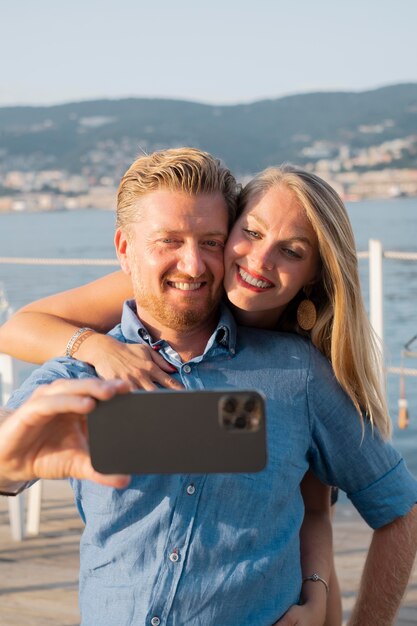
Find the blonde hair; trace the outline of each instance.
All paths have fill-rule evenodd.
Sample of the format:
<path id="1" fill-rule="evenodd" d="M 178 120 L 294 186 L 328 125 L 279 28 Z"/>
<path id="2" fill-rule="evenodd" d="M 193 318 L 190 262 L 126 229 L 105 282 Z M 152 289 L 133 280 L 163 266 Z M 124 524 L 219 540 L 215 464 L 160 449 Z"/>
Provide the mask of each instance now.
<path id="1" fill-rule="evenodd" d="M 205 193 L 210 194 L 221 193 L 226 201 L 229 215 L 229 226 L 233 223 L 236 216 L 238 194 L 240 190 L 232 173 L 210 154 L 194 148 L 178 148 L 155 152 L 151 155 L 141 156 L 131 165 L 120 182 L 117 199 L 117 227 L 123 227 L 138 219 L 140 212 L 137 201 L 143 196 L 153 191 L 163 189 L 195 195 Z"/>
<path id="2" fill-rule="evenodd" d="M 268 168 L 248 183 L 242 191 L 239 201 L 239 208 L 246 206 L 249 201 L 267 192 L 271 187 L 284 186 L 293 192 L 303 208 L 317 236 L 321 261 L 320 276 L 312 286 L 309 296 L 317 307 L 317 322 L 310 333 L 311 341 L 331 362 L 335 376 L 351 399 L 362 418 L 363 413 L 384 437 L 389 437 L 392 429 L 381 378 L 382 367 L 380 350 L 366 313 L 361 291 L 355 242 L 351 224 L 342 200 L 332 187 L 319 177 L 292 165 Z M 303 297 L 302 291 L 289 304 L 279 320 L 279 329 L 305 334 L 297 324 L 296 315 L 297 306 Z"/>

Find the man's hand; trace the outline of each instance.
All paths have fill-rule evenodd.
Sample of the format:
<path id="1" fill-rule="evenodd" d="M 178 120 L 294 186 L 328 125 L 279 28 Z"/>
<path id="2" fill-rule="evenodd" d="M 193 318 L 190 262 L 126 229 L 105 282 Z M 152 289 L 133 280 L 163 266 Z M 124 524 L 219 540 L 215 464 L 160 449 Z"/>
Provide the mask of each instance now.
<path id="1" fill-rule="evenodd" d="M 101 484 L 123 489 L 128 484 L 131 477 L 118 475 L 104 475 L 95 471 L 91 464 L 87 436 L 86 415 L 94 409 L 97 400 L 108 400 L 117 393 L 124 393 L 128 391 L 128 384 L 119 380 L 107 381 L 92 379 L 74 380 L 60 379 L 50 384 L 39 387 L 30 398 L 19 408 L 10 414 L 0 426 L 0 484 L 30 481 L 37 478 L 58 479 L 69 477 L 92 480 Z"/>

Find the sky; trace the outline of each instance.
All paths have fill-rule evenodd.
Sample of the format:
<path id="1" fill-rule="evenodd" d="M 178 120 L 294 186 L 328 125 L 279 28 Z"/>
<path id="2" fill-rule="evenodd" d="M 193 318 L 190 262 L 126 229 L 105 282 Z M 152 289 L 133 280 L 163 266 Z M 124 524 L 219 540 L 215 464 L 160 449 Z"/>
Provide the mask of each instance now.
<path id="1" fill-rule="evenodd" d="M 0 106 L 20 104 L 51 104 L 100 98 L 161 97 L 220 104 L 232 104 L 313 91 L 361 91 L 391 84 L 417 81 L 417 3 L 413 0 L 225 0 L 17 0 L 0 0 Z"/>

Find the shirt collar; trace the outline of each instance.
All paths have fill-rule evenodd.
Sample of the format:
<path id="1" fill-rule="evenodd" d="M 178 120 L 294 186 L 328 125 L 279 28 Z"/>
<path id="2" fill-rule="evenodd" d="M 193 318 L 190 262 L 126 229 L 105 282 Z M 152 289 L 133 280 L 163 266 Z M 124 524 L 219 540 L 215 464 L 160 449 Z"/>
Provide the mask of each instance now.
<path id="1" fill-rule="evenodd" d="M 121 322 L 121 328 L 123 335 L 127 341 L 135 343 L 146 343 L 151 346 L 159 345 L 160 341 L 154 342 L 145 327 L 137 315 L 135 300 L 129 300 L 124 303 Z M 216 329 L 208 342 L 206 350 L 215 343 L 223 347 L 232 354 L 235 354 L 236 348 L 236 323 L 230 311 L 223 302 L 220 306 L 220 317 Z"/>
<path id="2" fill-rule="evenodd" d="M 235 354 L 236 350 L 236 340 L 237 328 L 236 323 L 230 310 L 223 302 L 220 308 L 220 318 L 216 329 L 214 335 L 216 341 L 227 349 L 231 354 Z"/>

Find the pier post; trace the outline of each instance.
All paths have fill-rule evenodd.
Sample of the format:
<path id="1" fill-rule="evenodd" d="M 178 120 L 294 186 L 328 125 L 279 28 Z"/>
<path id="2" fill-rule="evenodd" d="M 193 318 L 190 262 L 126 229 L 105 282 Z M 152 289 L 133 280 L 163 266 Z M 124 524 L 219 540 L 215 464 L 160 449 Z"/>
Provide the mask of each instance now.
<path id="1" fill-rule="evenodd" d="M 383 314 L 383 254 L 382 243 L 378 240 L 371 239 L 369 242 L 369 294 L 370 322 L 380 342 L 381 355 L 382 363 L 384 363 L 384 337 Z"/>
<path id="2" fill-rule="evenodd" d="M 15 541 L 21 541 L 24 537 L 24 519 L 25 501 L 24 503 L 25 493 L 17 496 L 8 498 L 9 516 L 12 536 Z M 10 396 L 13 389 L 13 381 L 14 377 L 13 366 L 13 361 L 11 357 L 4 354 L 0 354 L 0 402 L 2 406 L 5 406 Z"/>

